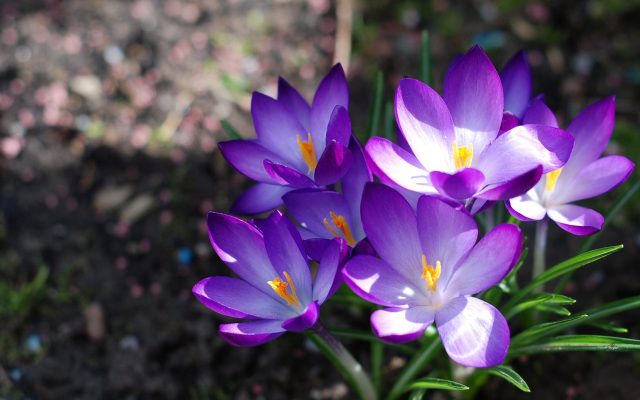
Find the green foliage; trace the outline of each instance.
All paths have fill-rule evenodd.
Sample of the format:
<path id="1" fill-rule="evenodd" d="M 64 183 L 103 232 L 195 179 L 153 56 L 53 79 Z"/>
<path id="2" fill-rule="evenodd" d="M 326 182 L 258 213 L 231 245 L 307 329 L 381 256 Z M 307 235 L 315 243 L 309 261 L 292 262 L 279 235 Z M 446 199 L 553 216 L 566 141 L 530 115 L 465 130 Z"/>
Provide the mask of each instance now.
<path id="1" fill-rule="evenodd" d="M 519 389 L 524 392 L 530 392 L 530 389 L 525 380 L 514 370 L 508 366 L 502 365 L 496 367 L 490 368 L 483 370 L 488 373 L 502 378 L 512 384 Z"/>
<path id="2" fill-rule="evenodd" d="M 243 138 L 240 134 L 227 120 L 224 119 L 220 121 L 220 122 L 223 129 L 230 139 L 237 140 L 239 140 Z"/>
<path id="3" fill-rule="evenodd" d="M 409 391 L 419 389 L 436 389 L 454 391 L 461 391 L 470 389 L 465 385 L 451 380 L 436 378 L 424 378 L 414 382 L 407 387 L 406 391 Z"/>
<path id="4" fill-rule="evenodd" d="M 555 352 L 593 351 L 612 352 L 636 352 L 640 351 L 640 340 L 608 336 L 590 335 L 570 335 L 551 338 L 541 343 L 532 344 L 521 346 L 513 346 L 510 350 L 509 355 L 513 357 L 526 354 L 533 354 Z"/>
<path id="5" fill-rule="evenodd" d="M 29 314 L 44 295 L 46 287 L 47 280 L 49 276 L 49 268 L 43 265 L 38 270 L 36 275 L 32 281 L 15 288 L 0 281 L 0 316 L 3 320 L 11 318 L 11 319 L 22 318 Z"/>

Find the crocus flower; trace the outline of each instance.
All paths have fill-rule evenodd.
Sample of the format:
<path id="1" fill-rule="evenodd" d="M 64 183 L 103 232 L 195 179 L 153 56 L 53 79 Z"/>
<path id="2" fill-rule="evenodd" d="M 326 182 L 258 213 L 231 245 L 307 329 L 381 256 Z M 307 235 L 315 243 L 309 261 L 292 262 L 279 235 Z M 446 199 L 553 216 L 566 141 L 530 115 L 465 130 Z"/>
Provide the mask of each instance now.
<path id="1" fill-rule="evenodd" d="M 614 155 L 599 158 L 607 146 L 614 127 L 615 99 L 611 97 L 595 103 L 583 110 L 572 122 L 566 130 L 575 137 L 575 144 L 568 162 L 562 167 L 546 174 L 536 186 L 524 195 L 511 199 L 506 203 L 509 210 L 514 217 L 524 221 L 541 220 L 547 215 L 563 229 L 575 235 L 589 235 L 600 230 L 604 222 L 603 216 L 594 210 L 572 204 L 573 202 L 594 197 L 609 191 L 624 182 L 633 171 L 634 163 L 622 156 Z M 551 111 L 540 105 L 539 122 L 558 125 Z"/>
<path id="2" fill-rule="evenodd" d="M 371 138 L 366 147 L 367 153 L 382 175 L 380 179 L 389 180 L 402 187 L 420 193 L 438 193 L 461 202 L 476 198 L 486 201 L 507 199 L 524 193 L 538 182 L 542 173 L 562 167 L 569 156 L 573 143 L 572 136 L 557 128 L 538 125 L 521 125 L 499 135 L 504 107 L 503 88 L 497 71 L 483 50 L 476 46 L 451 66 L 444 83 L 444 98 L 427 85 L 415 79 L 401 79 L 395 98 L 395 112 L 398 125 L 412 152 L 407 151 L 384 138 Z"/>
<path id="3" fill-rule="evenodd" d="M 210 309 L 225 316 L 248 319 L 241 322 L 220 325 L 219 330 L 223 338 L 233 345 L 242 346 L 255 346 L 274 339 L 287 331 L 303 331 L 314 325 L 318 317 L 319 307 L 336 288 L 340 281 L 338 268 L 346 253 L 346 247 L 341 239 L 337 239 L 328 246 L 321 260 L 314 281 L 307 261 L 298 232 L 288 219 L 277 211 L 259 224 L 261 229 L 235 217 L 219 213 L 209 213 L 207 220 L 210 239 L 216 253 L 238 277 L 215 276 L 204 279 L 193 287 L 193 293 L 200 302 Z"/>
<path id="4" fill-rule="evenodd" d="M 278 98 L 274 99 L 258 92 L 252 94 L 251 111 L 257 138 L 252 140 L 233 140 L 218 144 L 222 154 L 238 171 L 259 183 L 243 194 L 232 207 L 234 212 L 248 214 L 268 211 L 281 205 L 283 194 L 294 189 L 323 186 L 335 183 L 348 169 L 351 163 L 351 155 L 348 149 L 350 133 L 344 126 L 348 121 L 348 106 L 349 96 L 344 71 L 338 63 L 322 80 L 316 92 L 311 107 L 307 104 L 303 97 L 283 79 L 279 79 Z"/>
<path id="5" fill-rule="evenodd" d="M 374 333 L 383 340 L 394 343 L 405 342 L 419 338 L 428 326 L 435 322 L 446 351 L 453 360 L 463 365 L 475 367 L 487 367 L 500 364 L 506 356 L 510 340 L 510 332 L 505 319 L 495 307 L 470 295 L 486 290 L 504 278 L 520 257 L 522 241 L 520 231 L 514 224 L 498 225 L 476 244 L 477 228 L 473 218 L 464 210 L 454 208 L 441 200 L 430 196 L 421 196 L 416 213 L 401 195 L 389 187 L 379 184 L 368 184 L 364 191 L 361 211 L 365 233 L 380 258 L 367 255 L 358 255 L 349 260 L 343 269 L 344 280 L 353 291 L 366 300 L 385 307 L 371 314 L 371 323 Z"/>

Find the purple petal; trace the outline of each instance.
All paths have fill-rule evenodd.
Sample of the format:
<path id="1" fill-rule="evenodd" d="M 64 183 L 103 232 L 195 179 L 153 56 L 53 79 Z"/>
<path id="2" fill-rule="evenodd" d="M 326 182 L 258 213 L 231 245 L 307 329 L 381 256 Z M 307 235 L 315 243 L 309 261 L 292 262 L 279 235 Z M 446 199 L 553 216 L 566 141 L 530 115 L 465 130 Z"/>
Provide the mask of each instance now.
<path id="1" fill-rule="evenodd" d="M 269 159 L 279 163 L 286 163 L 279 156 L 267 149 L 254 140 L 231 140 L 233 141 L 222 142 L 218 145 L 221 152 L 225 159 L 237 170 L 244 175 L 252 179 L 260 182 L 275 183 L 273 178 L 266 171 L 263 163 L 265 159 Z"/>
<path id="2" fill-rule="evenodd" d="M 366 238 L 358 242 L 358 243 L 353 249 L 350 256 L 354 257 L 358 255 L 368 255 L 375 256 L 377 257 L 378 255 L 368 239 Z"/>
<path id="3" fill-rule="evenodd" d="M 293 188 L 306 188 L 315 186 L 313 181 L 307 176 L 295 169 L 285 165 L 274 162 L 269 159 L 264 159 L 263 164 L 264 168 L 271 179 L 275 183 Z"/>
<path id="4" fill-rule="evenodd" d="M 308 265 L 301 238 L 297 230 L 289 220 L 279 211 L 274 211 L 264 223 L 262 227 L 266 250 L 270 261 L 278 273 L 278 277 L 284 280 L 284 271 L 289 274 L 294 284 L 299 298 L 302 304 L 307 304 L 311 301 L 312 287 L 312 282 L 311 273 Z"/>
<path id="5" fill-rule="evenodd" d="M 333 111 L 336 106 L 341 106 L 348 109 L 349 95 L 345 74 L 340 64 L 336 64 L 323 79 L 319 85 L 314 97 L 311 108 L 311 134 L 313 138 L 314 145 L 317 146 L 316 152 L 320 154 L 324 149 L 326 138 L 328 124 Z"/>
<path id="6" fill-rule="evenodd" d="M 424 168 L 430 171 L 448 171 L 452 169 L 451 148 L 455 136 L 452 118 L 443 99 L 431 88 L 418 80 L 406 78 L 400 81 L 395 96 L 395 109 L 396 119 L 404 137 L 410 146 L 413 152 Z"/>
<path id="7" fill-rule="evenodd" d="M 500 76 L 504 92 L 504 109 L 522 119 L 526 107 L 531 97 L 532 85 L 531 69 L 525 52 L 521 50 L 510 59 L 501 71 Z"/>
<path id="8" fill-rule="evenodd" d="M 498 134 L 502 119 L 504 106 L 504 97 L 502 85 L 497 71 L 485 52 L 479 46 L 475 46 L 457 62 L 451 67 L 446 76 L 444 84 L 444 99 L 450 111 L 456 130 L 456 137 L 460 145 L 467 145 L 472 144 L 475 153 L 480 154 L 483 150 Z"/>
<path id="9" fill-rule="evenodd" d="M 240 318 L 253 317 L 268 319 L 280 319 L 287 318 L 292 315 L 293 309 L 284 305 L 280 301 L 242 280 L 234 278 L 221 276 L 204 278 L 193 287 L 192 292 L 200 302 L 208 308 L 223 315 Z M 266 282 L 262 285 L 268 289 Z"/>
<path id="10" fill-rule="evenodd" d="M 533 193 L 531 195 L 527 194 L 513 198 L 505 202 L 505 204 L 511 215 L 520 220 L 528 222 L 542 220 L 546 215 L 546 209 L 542 206 L 537 198 L 532 197 Z"/>
<path id="11" fill-rule="evenodd" d="M 326 142 L 327 147 L 333 140 L 346 147 L 349 145 L 349 142 L 352 135 L 352 130 L 351 123 L 347 109 L 339 105 L 338 104 L 333 111 L 330 118 L 327 129 Z"/>
<path id="12" fill-rule="evenodd" d="M 421 289 L 417 288 L 414 283 L 422 284 L 418 267 L 414 279 L 410 280 L 397 272 L 384 261 L 369 255 L 361 255 L 352 258 L 347 262 L 342 272 L 345 283 L 359 296 L 371 303 L 389 307 L 394 307 L 418 304 L 425 302 Z"/>
<path id="13" fill-rule="evenodd" d="M 322 257 L 326 248 L 331 241 L 331 239 L 317 238 L 312 238 L 303 240 L 303 245 L 308 258 L 315 261 L 319 261 Z"/>
<path id="14" fill-rule="evenodd" d="M 559 126 L 556 118 L 554 114 L 544 102 L 542 98 L 538 98 L 533 100 L 527 108 L 523 118 L 523 124 L 533 124 L 544 125 L 553 127 L 557 127 Z"/>
<path id="15" fill-rule="evenodd" d="M 265 287 L 265 290 L 270 290 L 266 283 L 278 275 L 270 262 L 266 251 L 262 233 L 254 226 L 238 218 L 220 213 L 209 212 L 207 216 L 209 235 L 213 248 L 221 259 L 232 269 L 235 274 L 256 287 Z"/>
<path id="16" fill-rule="evenodd" d="M 341 194 L 329 190 L 309 189 L 302 189 L 291 192 L 284 196 L 283 200 L 288 210 L 297 222 L 320 238 L 333 239 L 333 235 L 323 223 L 324 218 L 331 222 L 330 213 L 334 212 L 338 215 L 343 215 L 346 219 L 347 223 L 352 227 L 352 220 L 349 208 Z"/>
<path id="17" fill-rule="evenodd" d="M 419 201 L 417 209 L 418 221 L 418 230 L 420 237 L 422 250 L 429 264 L 435 265 L 437 261 L 441 262 L 442 268 L 440 282 L 448 282 L 452 272 L 457 265 L 460 259 L 470 251 L 476 242 L 478 233 L 476 224 L 473 218 L 464 211 L 455 208 L 441 200 L 428 196 L 422 196 Z"/>
<path id="18" fill-rule="evenodd" d="M 513 178 L 505 183 L 489 185 L 476 195 L 476 197 L 488 200 L 506 200 L 523 194 L 533 187 L 539 182 L 542 175 L 543 168 L 542 165 L 538 165 L 531 170 Z"/>
<path id="19" fill-rule="evenodd" d="M 376 167 L 375 173 L 381 177 L 381 179 L 390 181 L 402 187 L 415 192 L 433 193 L 436 190 L 432 186 L 428 177 L 429 172 L 423 168 L 415 157 L 398 146 L 386 139 L 377 137 L 373 137 L 368 142 L 366 146 L 367 153 Z"/>
<path id="20" fill-rule="evenodd" d="M 363 148 L 357 139 L 353 138 L 349 146 L 353 159 L 352 166 L 342 179 L 342 192 L 353 217 L 351 227 L 356 240 L 365 236 L 360 219 L 360 209 L 363 189 L 366 183 L 374 180 L 367 164 Z"/>
<path id="21" fill-rule="evenodd" d="M 342 278 L 339 272 L 339 268 L 346 257 L 348 248 L 343 240 L 335 239 L 330 242 L 326 247 L 324 253 L 321 257 L 313 287 L 313 300 L 321 304 L 331 295 L 336 291 L 342 282 Z"/>
<path id="22" fill-rule="evenodd" d="M 310 107 L 301 94 L 284 79 L 281 76 L 278 81 L 278 101 L 287 109 L 294 114 L 297 119 L 304 128 L 306 132 L 310 132 Z"/>
<path id="23" fill-rule="evenodd" d="M 611 190 L 623 183 L 632 174 L 635 164 L 623 156 L 614 155 L 601 158 L 591 163 L 578 172 L 570 179 L 563 177 L 564 169 L 561 173 L 549 201 L 553 204 L 562 204 L 595 197 Z"/>
<path id="24" fill-rule="evenodd" d="M 556 128 L 539 125 L 526 125 L 517 127 L 500 136 L 480 155 L 475 167 L 483 172 L 487 184 L 505 183 L 541 165 L 545 173 L 563 166 L 570 156 L 573 140 L 572 136 L 564 131 Z"/>
<path id="25" fill-rule="evenodd" d="M 427 327 L 433 323 L 434 317 L 433 309 L 425 307 L 415 307 L 410 309 L 392 308 L 384 309 L 375 311 L 371 316 L 371 324 L 374 334 L 385 342 L 394 343 L 405 343 L 419 338 L 423 333 Z"/>
<path id="26" fill-rule="evenodd" d="M 283 322 L 282 325 L 283 328 L 289 331 L 297 332 L 301 332 L 306 330 L 313 326 L 316 322 L 318 318 L 319 314 L 319 307 L 317 302 L 314 301 L 309 304 L 301 314 L 295 317 L 289 319 Z"/>
<path id="27" fill-rule="evenodd" d="M 586 208 L 569 204 L 556 206 L 548 210 L 549 217 L 553 220 L 564 230 L 575 235 L 581 236 L 590 235 L 601 230 L 604 223 L 604 217 L 596 211 Z"/>
<path id="28" fill-rule="evenodd" d="M 370 183 L 365 186 L 363 196 L 361 214 L 364 230 L 369 240 L 376 251 L 391 267 L 409 279 L 419 278 L 421 261 L 420 244 L 415 213 L 407 201 L 396 191 L 381 184 Z"/>
<path id="29" fill-rule="evenodd" d="M 275 339 L 283 334 L 285 330 L 281 327 L 282 321 L 276 320 L 259 320 L 252 321 L 219 325 L 219 331 L 222 337 L 229 343 L 235 346 L 248 347 L 260 345 Z"/>
<path id="30" fill-rule="evenodd" d="M 500 135 L 510 130 L 519 125 L 520 125 L 520 121 L 517 117 L 512 114 L 508 112 L 504 112 L 501 124 L 499 131 L 499 135 Z"/>
<path id="31" fill-rule="evenodd" d="M 351 166 L 353 160 L 350 150 L 346 147 L 333 140 L 327 145 L 318 162 L 314 176 L 316 185 L 321 186 L 329 185 L 335 183 L 344 176 Z"/>
<path id="32" fill-rule="evenodd" d="M 502 314 L 493 306 L 481 300 L 471 297 L 461 296 L 451 301 L 436 313 L 435 319 L 438 331 L 446 351 L 451 359 L 460 364 L 465 366 L 481 368 L 496 366 L 502 363 L 506 356 L 510 342 L 510 335 L 509 328 Z"/>
<path id="33" fill-rule="evenodd" d="M 238 214 L 257 214 L 272 210 L 282 205 L 282 196 L 292 190 L 291 188 L 283 186 L 263 183 L 258 183 L 243 193 L 234 203 L 231 208 L 231 212 Z"/>
<path id="34" fill-rule="evenodd" d="M 487 289 L 500 282 L 511 270 L 519 258 L 522 250 L 522 236 L 518 226 L 511 224 L 500 224 L 484 236 L 455 270 L 447 286 L 446 291 L 449 296 L 467 295 L 477 293 Z"/>
<path id="35" fill-rule="evenodd" d="M 457 200 L 464 200 L 472 196 L 483 186 L 484 180 L 484 175 L 479 170 L 471 168 L 465 168 L 453 174 L 435 171 L 431 172 L 429 176 L 432 184 L 438 191 L 441 194 Z"/>

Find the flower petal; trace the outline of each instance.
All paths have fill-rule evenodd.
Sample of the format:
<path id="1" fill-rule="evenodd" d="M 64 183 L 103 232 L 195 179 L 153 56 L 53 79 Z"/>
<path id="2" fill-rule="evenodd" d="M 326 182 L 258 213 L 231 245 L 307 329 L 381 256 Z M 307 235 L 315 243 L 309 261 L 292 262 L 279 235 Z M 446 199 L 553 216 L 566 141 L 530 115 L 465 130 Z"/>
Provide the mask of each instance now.
<path id="1" fill-rule="evenodd" d="M 510 130 L 497 138 L 480 156 L 475 167 L 484 173 L 487 185 L 506 182 L 535 168 L 539 165 L 543 165 L 543 173 L 562 167 L 569 157 L 573 143 L 573 137 L 566 132 L 556 128 L 539 125 L 523 125 Z"/>
<path id="2" fill-rule="evenodd" d="M 253 317 L 268 319 L 281 319 L 290 317 L 293 313 L 293 309 L 286 306 L 261 290 L 240 279 L 222 276 L 214 276 L 203 279 L 193 287 L 192 292 L 200 302 L 208 308 L 223 315 L 240 318 Z"/>
<path id="3" fill-rule="evenodd" d="M 346 147 L 349 145 L 349 142 L 352 135 L 352 128 L 351 123 L 347 109 L 344 107 L 339 105 L 334 108 L 327 127 L 326 144 L 328 146 L 330 142 L 335 140 L 338 143 Z"/>
<path id="4" fill-rule="evenodd" d="M 395 113 L 399 128 L 410 146 L 413 152 L 424 168 L 430 171 L 448 171 L 452 169 L 451 149 L 452 143 L 455 139 L 453 123 L 451 116 L 444 101 L 437 92 L 424 83 L 414 79 L 405 78 L 400 81 L 395 96 Z"/>
<path id="5" fill-rule="evenodd" d="M 311 133 L 316 150 L 318 154 L 322 153 L 324 149 L 326 141 L 327 129 L 330 118 L 336 106 L 341 106 L 348 109 L 349 97 L 349 92 L 344 71 L 341 64 L 336 64 L 323 79 L 320 83 L 314 97 L 311 108 Z"/>
<path id="6" fill-rule="evenodd" d="M 293 189 L 285 186 L 275 185 L 264 183 L 258 183 L 247 190 L 234 202 L 231 208 L 231 212 L 238 214 L 257 214 L 272 210 L 279 207 L 283 203 L 282 196 Z"/>
<path id="7" fill-rule="evenodd" d="M 273 178 L 266 171 L 263 163 L 266 158 L 278 163 L 286 163 L 282 158 L 264 147 L 255 140 L 233 140 L 219 143 L 219 149 L 226 160 L 237 170 L 244 175 L 252 179 L 260 182 L 275 183 Z"/>
<path id="8" fill-rule="evenodd" d="M 343 240 L 339 239 L 333 239 L 326 247 L 319 264 L 313 287 L 313 300 L 321 304 L 338 289 L 342 281 L 342 277 L 339 272 L 339 268 L 347 256 L 348 248 Z"/>
<path id="9" fill-rule="evenodd" d="M 316 185 L 321 186 L 329 185 L 335 183 L 344 176 L 351 166 L 353 161 L 351 153 L 349 149 L 332 139 L 327 145 L 318 162 L 315 172 L 314 177 Z"/>
<path id="10" fill-rule="evenodd" d="M 487 289 L 500 282 L 511 270 L 519 258 L 522 250 L 522 236 L 519 228 L 512 224 L 500 224 L 484 236 L 455 270 L 446 288 L 448 295 L 453 296 L 474 294 Z"/>
<path id="11" fill-rule="evenodd" d="M 366 146 L 367 153 L 377 168 L 373 171 L 384 181 L 389 181 L 409 190 L 417 192 L 430 193 L 436 192 L 431 183 L 428 176 L 429 172 L 423 168 L 414 156 L 385 138 L 373 137 L 368 142 Z"/>
<path id="12" fill-rule="evenodd" d="M 555 206 L 548 210 L 549 217 L 553 220 L 564 230 L 578 236 L 590 235 L 601 230 L 604 223 L 604 217 L 596 211 L 575 205 L 569 204 L 559 206 Z"/>
<path id="13" fill-rule="evenodd" d="M 462 296 L 453 300 L 436 313 L 435 319 L 437 328 L 446 351 L 451 359 L 460 364 L 465 366 L 481 368 L 496 366 L 502 363 L 506 356 L 510 342 L 510 331 L 505 319 L 497 309 L 488 303 L 472 297 Z"/>
<path id="14" fill-rule="evenodd" d="M 504 112 L 501 124 L 499 131 L 499 135 L 500 135 L 510 130 L 519 125 L 520 125 L 520 120 L 514 115 L 508 112 Z"/>
<path id="15" fill-rule="evenodd" d="M 265 159 L 263 162 L 264 169 L 270 177 L 272 182 L 293 188 L 303 188 L 315 186 L 314 182 L 306 175 L 303 174 L 297 170 L 286 165 L 275 162 L 269 159 Z"/>
<path id="16" fill-rule="evenodd" d="M 422 284 L 418 269 L 414 280 L 410 280 L 396 271 L 384 261 L 369 255 L 360 255 L 350 259 L 343 269 L 342 273 L 345 283 L 359 296 L 372 303 L 389 307 L 395 307 L 419 304 L 425 302 L 422 290 L 414 285 L 414 281 Z"/>
<path id="17" fill-rule="evenodd" d="M 533 196 L 537 197 L 534 190 L 528 193 L 508 200 L 505 204 L 511 215 L 520 220 L 528 222 L 542 220 L 546 215 L 546 210 L 540 203 L 538 199 L 533 197 Z"/>
<path id="18" fill-rule="evenodd" d="M 363 148 L 356 138 L 352 138 L 349 148 L 353 157 L 352 166 L 342 179 L 342 190 L 343 196 L 351 212 L 352 220 L 350 221 L 353 234 L 356 239 L 365 237 L 360 217 L 360 209 L 363 190 L 366 183 L 373 181 L 373 177 L 367 164 Z"/>
<path id="19" fill-rule="evenodd" d="M 306 229 L 312 232 L 319 238 L 333 239 L 334 236 L 323 223 L 324 218 L 331 222 L 330 212 L 333 212 L 346 218 L 347 223 L 351 226 L 352 222 L 351 214 L 347 204 L 341 194 L 333 191 L 316 189 L 302 189 L 287 193 L 283 199 L 287 209 L 297 222 Z"/>
<path id="20" fill-rule="evenodd" d="M 549 126 L 557 128 L 559 126 L 556 118 L 554 114 L 544 102 L 542 98 L 540 97 L 533 100 L 527 108 L 522 121 L 523 124 L 536 124 Z"/>
<path id="21" fill-rule="evenodd" d="M 283 334 L 285 329 L 281 327 L 283 321 L 277 320 L 257 320 L 245 322 L 225 324 L 219 325 L 219 331 L 222 337 L 229 343 L 235 346 L 248 347 L 260 345 L 275 339 Z"/>
<path id="22" fill-rule="evenodd" d="M 458 200 L 464 200 L 472 196 L 483 186 L 484 180 L 484 175 L 479 170 L 471 168 L 465 168 L 452 174 L 435 171 L 431 172 L 429 176 L 432 184 L 440 194 Z"/>
<path id="23" fill-rule="evenodd" d="M 488 144 L 496 138 L 501 124 L 504 106 L 504 97 L 502 85 L 497 71 L 486 53 L 478 46 L 474 46 L 459 60 L 451 67 L 446 76 L 444 84 L 444 99 L 450 111 L 456 131 L 456 139 L 459 145 L 473 145 L 473 149 L 476 154 L 480 154 Z"/>
<path id="24" fill-rule="evenodd" d="M 297 119 L 304 128 L 306 132 L 310 132 L 310 107 L 301 94 L 282 77 L 278 78 L 278 93 L 277 100 L 287 109 L 294 114 Z"/>
<path id="25" fill-rule="evenodd" d="M 531 170 L 513 178 L 505 183 L 489 185 L 485 187 L 482 191 L 476 194 L 476 197 L 488 200 L 506 200 L 525 193 L 539 182 L 542 175 L 543 165 L 538 165 Z"/>
<path id="26" fill-rule="evenodd" d="M 391 308 L 379 310 L 372 313 L 371 318 L 371 324 L 374 334 L 385 342 L 394 343 L 405 343 L 419 338 L 425 330 L 434 321 L 434 313 L 432 308 L 422 307 L 414 307 L 409 309 Z"/>
<path id="27" fill-rule="evenodd" d="M 514 55 L 505 65 L 500 74 L 502 84 L 504 93 L 504 109 L 522 119 L 526 107 L 530 100 L 532 89 L 532 82 L 531 69 L 525 51 L 521 50 Z"/>
<path id="28" fill-rule="evenodd" d="M 316 322 L 318 318 L 319 314 L 319 307 L 317 302 L 314 301 L 309 304 L 301 314 L 295 317 L 289 319 L 283 322 L 282 327 L 289 331 L 297 332 L 301 332 L 306 330 L 313 326 Z"/>

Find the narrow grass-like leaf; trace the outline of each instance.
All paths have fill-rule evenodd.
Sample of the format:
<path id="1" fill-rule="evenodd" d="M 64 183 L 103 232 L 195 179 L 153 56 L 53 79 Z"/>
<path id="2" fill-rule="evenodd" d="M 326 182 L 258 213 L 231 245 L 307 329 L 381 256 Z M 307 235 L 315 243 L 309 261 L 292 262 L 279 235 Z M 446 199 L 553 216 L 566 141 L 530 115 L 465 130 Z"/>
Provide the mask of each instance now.
<path id="1" fill-rule="evenodd" d="M 239 133 L 227 120 L 223 119 L 220 122 L 222 127 L 224 131 L 230 139 L 236 140 L 240 140 L 244 138 L 239 134 Z"/>
<path id="2" fill-rule="evenodd" d="M 384 77 L 382 72 L 378 71 L 376 75 L 369 114 L 369 118 L 366 131 L 367 139 L 380 134 L 383 130 L 381 124 L 384 108 Z"/>
<path id="3" fill-rule="evenodd" d="M 591 351 L 614 352 L 636 352 L 640 351 L 640 340 L 608 336 L 590 335 L 570 335 L 568 336 L 561 336 L 549 339 L 543 343 L 532 344 L 520 346 L 512 346 L 509 353 L 511 357 L 527 354 L 532 354 L 556 352 Z"/>
<path id="4" fill-rule="evenodd" d="M 422 32 L 421 37 L 420 60 L 420 79 L 427 84 L 431 86 L 432 81 L 431 76 L 431 62 L 430 39 L 429 34 L 426 30 Z"/>
<path id="5" fill-rule="evenodd" d="M 567 305 L 574 304 L 576 300 L 571 298 L 567 296 L 557 294 L 547 293 L 541 293 L 533 298 L 522 302 L 518 304 L 509 310 L 505 315 L 506 318 L 509 319 L 521 312 L 534 307 L 538 307 L 541 305 Z"/>
<path id="6" fill-rule="evenodd" d="M 409 400 L 423 400 L 424 396 L 425 395 L 427 390 L 425 389 L 416 389 L 418 390 L 414 390 L 409 397 Z"/>
<path id="7" fill-rule="evenodd" d="M 385 118 L 384 119 L 384 137 L 394 142 L 394 136 L 393 138 L 395 119 L 393 105 L 391 101 L 387 101 L 385 104 L 384 113 Z"/>
<path id="8" fill-rule="evenodd" d="M 562 316 L 569 316 L 573 313 L 565 307 L 557 305 L 553 305 L 541 304 L 542 305 L 538 305 L 534 308 L 538 311 L 545 312 L 556 314 Z"/>
<path id="9" fill-rule="evenodd" d="M 423 345 L 423 346 L 419 351 L 415 352 L 414 355 L 396 380 L 387 396 L 387 400 L 397 400 L 406 390 L 407 385 L 414 379 L 427 364 L 438 352 L 442 346 L 442 342 L 438 337 Z"/>
<path id="10" fill-rule="evenodd" d="M 470 388 L 463 384 L 451 380 L 436 378 L 424 378 L 412 383 L 406 390 L 407 391 L 418 389 L 435 389 L 455 391 L 460 391 L 467 390 Z"/>
<path id="11" fill-rule="evenodd" d="M 352 329 L 340 328 L 330 328 L 329 330 L 333 335 L 346 338 L 359 340 L 366 341 L 374 343 L 379 343 L 380 339 L 378 338 L 369 331 L 365 331 Z M 408 345 L 394 344 L 390 344 L 388 345 L 403 352 L 407 354 L 415 354 L 416 349 Z"/>
<path id="12" fill-rule="evenodd" d="M 502 365 L 500 366 L 494 367 L 484 370 L 488 373 L 502 378 L 512 384 L 519 389 L 524 392 L 530 392 L 530 389 L 527 384 L 525 380 L 514 370 L 510 367 Z"/>
<path id="13" fill-rule="evenodd" d="M 628 329 L 615 324 L 610 322 L 601 322 L 596 321 L 592 322 L 588 322 L 584 325 L 595 327 L 608 332 L 623 334 L 628 333 Z"/>
<path id="14" fill-rule="evenodd" d="M 575 322 L 585 319 L 589 315 L 582 314 L 563 320 L 538 324 L 529 328 L 512 338 L 511 343 L 513 346 L 536 341 L 551 335 L 554 333 L 568 328 L 577 325 Z"/>

